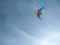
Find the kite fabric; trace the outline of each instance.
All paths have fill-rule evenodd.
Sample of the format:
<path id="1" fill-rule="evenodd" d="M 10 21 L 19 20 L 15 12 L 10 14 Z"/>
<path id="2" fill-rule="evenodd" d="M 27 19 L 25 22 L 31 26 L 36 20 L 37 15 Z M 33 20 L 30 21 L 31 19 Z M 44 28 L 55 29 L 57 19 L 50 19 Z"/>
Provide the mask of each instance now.
<path id="1" fill-rule="evenodd" d="M 36 16 L 41 20 L 41 17 L 40 17 L 42 14 L 42 10 L 46 8 L 43 7 L 35 11 Z"/>

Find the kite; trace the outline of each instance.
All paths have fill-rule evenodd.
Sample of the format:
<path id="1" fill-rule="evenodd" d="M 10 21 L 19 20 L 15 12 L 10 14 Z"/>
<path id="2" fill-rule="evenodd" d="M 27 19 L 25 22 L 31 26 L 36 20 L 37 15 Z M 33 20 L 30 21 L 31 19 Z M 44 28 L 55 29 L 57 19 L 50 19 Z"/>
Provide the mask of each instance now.
<path id="1" fill-rule="evenodd" d="M 45 9 L 47 9 L 43 7 L 35 11 L 36 16 L 41 20 L 42 10 Z"/>

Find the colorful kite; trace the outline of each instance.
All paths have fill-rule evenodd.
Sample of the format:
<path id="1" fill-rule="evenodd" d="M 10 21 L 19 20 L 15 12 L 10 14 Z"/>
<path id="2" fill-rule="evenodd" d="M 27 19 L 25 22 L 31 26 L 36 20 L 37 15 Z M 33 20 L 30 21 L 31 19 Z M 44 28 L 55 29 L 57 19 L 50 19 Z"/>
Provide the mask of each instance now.
<path id="1" fill-rule="evenodd" d="M 43 7 L 35 11 L 36 16 L 41 20 L 42 10 L 46 8 Z"/>

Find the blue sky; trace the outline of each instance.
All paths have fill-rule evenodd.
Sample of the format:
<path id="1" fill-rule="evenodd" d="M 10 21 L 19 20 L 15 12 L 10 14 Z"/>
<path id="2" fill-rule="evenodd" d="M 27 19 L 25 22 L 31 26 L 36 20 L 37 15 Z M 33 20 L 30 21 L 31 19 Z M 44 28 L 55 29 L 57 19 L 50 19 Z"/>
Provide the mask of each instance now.
<path id="1" fill-rule="evenodd" d="M 0 45 L 60 45 L 60 19 L 59 21 L 60 17 L 60 4 L 59 6 L 60 2 L 59 0 L 0 0 Z M 43 6 L 45 6 L 47 9 L 46 13 L 47 11 L 47 15 L 43 15 L 41 16 L 42 20 L 40 20 L 35 16 L 34 11 L 34 10 L 39 8 Z"/>

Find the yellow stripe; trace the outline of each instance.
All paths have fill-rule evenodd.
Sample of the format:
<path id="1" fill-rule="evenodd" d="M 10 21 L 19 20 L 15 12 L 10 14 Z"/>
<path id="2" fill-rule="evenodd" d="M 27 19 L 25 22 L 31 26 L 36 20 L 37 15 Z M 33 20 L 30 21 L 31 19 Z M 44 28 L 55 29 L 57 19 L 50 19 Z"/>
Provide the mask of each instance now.
<path id="1" fill-rule="evenodd" d="M 38 11 L 36 11 L 36 16 L 38 16 Z"/>

